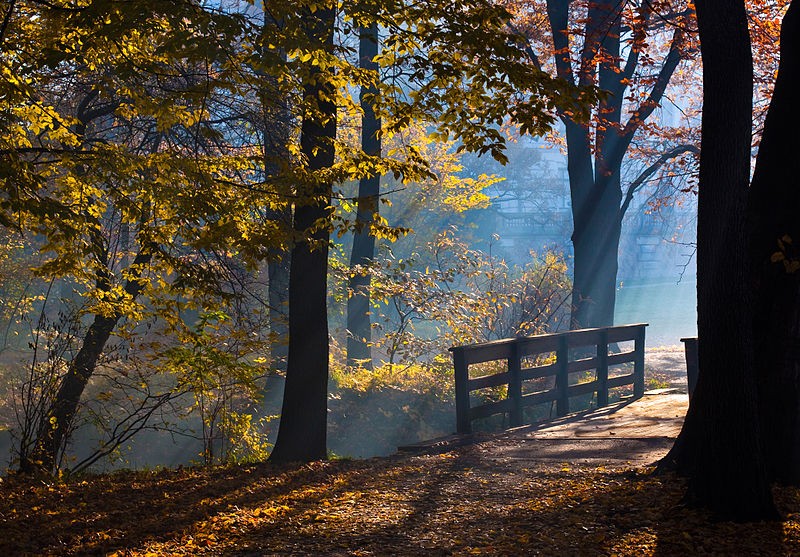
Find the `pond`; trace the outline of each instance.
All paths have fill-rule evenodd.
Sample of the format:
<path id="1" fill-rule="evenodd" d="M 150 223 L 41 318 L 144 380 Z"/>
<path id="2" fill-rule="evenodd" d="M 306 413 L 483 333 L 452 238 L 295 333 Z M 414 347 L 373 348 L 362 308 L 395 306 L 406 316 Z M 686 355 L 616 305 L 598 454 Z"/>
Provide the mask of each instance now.
<path id="1" fill-rule="evenodd" d="M 680 338 L 697 336 L 697 301 L 695 277 L 687 277 L 680 281 L 653 281 L 623 282 L 618 289 L 615 316 L 615 324 L 639 323 L 648 323 L 646 342 L 648 348 L 680 344 Z"/>

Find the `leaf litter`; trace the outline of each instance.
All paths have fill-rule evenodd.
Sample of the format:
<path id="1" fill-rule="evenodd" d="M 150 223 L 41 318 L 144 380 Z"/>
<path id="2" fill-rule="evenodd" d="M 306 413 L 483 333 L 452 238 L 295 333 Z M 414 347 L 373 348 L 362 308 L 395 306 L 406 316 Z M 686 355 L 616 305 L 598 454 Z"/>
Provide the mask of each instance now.
<path id="1" fill-rule="evenodd" d="M 652 476 L 646 468 L 605 467 L 504 458 L 487 458 L 487 452 L 474 444 L 438 454 L 403 455 L 365 460 L 340 460 L 293 466 L 263 465 L 114 473 L 58 483 L 35 482 L 12 476 L 0 483 L 0 555 L 104 555 L 108 556 L 261 555 L 664 555 L 800 555 L 800 490 L 789 488 L 776 489 L 776 499 L 785 516 L 784 522 L 744 524 L 714 522 L 708 514 L 681 506 L 684 482 L 673 476 Z"/>

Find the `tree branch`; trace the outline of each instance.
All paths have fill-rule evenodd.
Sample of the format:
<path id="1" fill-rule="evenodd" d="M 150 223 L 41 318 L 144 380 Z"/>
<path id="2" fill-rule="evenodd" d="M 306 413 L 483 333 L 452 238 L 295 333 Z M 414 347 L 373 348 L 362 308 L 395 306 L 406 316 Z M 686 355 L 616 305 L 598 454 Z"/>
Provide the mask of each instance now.
<path id="1" fill-rule="evenodd" d="M 621 221 L 630 205 L 636 191 L 662 166 L 668 161 L 690 151 L 699 156 L 700 150 L 696 145 L 690 144 L 678 146 L 664 153 L 653 163 L 648 167 L 635 179 L 628 185 L 622 205 L 619 211 L 619 220 Z"/>
<path id="2" fill-rule="evenodd" d="M 543 71 L 540 59 L 531 46 L 529 37 L 510 22 L 506 24 L 506 25 L 513 33 L 525 41 L 524 50 L 535 67 L 539 71 Z"/>
<path id="3" fill-rule="evenodd" d="M 557 77 L 565 80 L 574 85 L 575 81 L 570 56 L 568 28 L 569 0 L 547 0 L 547 7 L 548 16 L 551 29 L 554 48 L 554 55 Z"/>
<path id="4" fill-rule="evenodd" d="M 668 53 L 654 85 L 648 97 L 633 114 L 623 129 L 622 137 L 627 139 L 622 141 L 626 151 L 630 140 L 639 127 L 652 113 L 659 104 L 675 70 L 683 58 L 682 49 L 684 38 L 684 31 L 676 27 Z"/>

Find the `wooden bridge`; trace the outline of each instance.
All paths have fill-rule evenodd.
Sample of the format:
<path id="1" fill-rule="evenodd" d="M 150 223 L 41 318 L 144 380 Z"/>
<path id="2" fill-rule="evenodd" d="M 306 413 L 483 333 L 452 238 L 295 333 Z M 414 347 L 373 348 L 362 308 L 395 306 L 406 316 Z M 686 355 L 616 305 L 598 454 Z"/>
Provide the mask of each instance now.
<path id="1" fill-rule="evenodd" d="M 633 385 L 633 399 L 639 399 L 644 393 L 645 323 L 613 327 L 586 329 L 461 346 L 450 348 L 454 358 L 457 420 L 457 433 L 462 434 L 472 432 L 472 420 L 508 413 L 510 427 L 523 425 L 524 408 L 540 404 L 555 403 L 557 416 L 566 416 L 570 411 L 570 398 L 581 395 L 593 394 L 598 409 L 608 405 L 610 389 Z M 505 392 L 505 398 L 471 406 L 471 392 L 495 388 Z M 619 344 L 633 343 L 632 350 L 619 350 Z M 616 373 L 608 375 L 612 367 Z"/>

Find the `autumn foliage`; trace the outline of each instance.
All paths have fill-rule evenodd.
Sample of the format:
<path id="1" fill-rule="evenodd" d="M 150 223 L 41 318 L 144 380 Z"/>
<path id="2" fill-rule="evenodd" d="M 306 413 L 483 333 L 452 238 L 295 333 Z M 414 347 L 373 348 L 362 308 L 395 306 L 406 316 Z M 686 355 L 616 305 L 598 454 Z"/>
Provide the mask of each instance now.
<path id="1" fill-rule="evenodd" d="M 736 524 L 710 521 L 708 515 L 682 507 L 683 482 L 671 476 L 654 477 L 639 470 L 578 466 L 503 457 L 489 443 L 465 447 L 447 452 L 361 461 L 334 461 L 295 467 L 260 466 L 121 473 L 75 480 L 69 483 L 31 484 L 10 477 L 0 485 L 0 554 L 148 556 L 173 555 L 390 555 L 771 555 L 790 554 L 800 549 L 800 515 L 790 511 L 784 523 Z M 800 494 L 795 488 L 775 492 L 783 511 L 798 509 Z"/>

